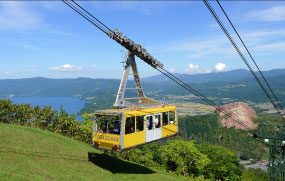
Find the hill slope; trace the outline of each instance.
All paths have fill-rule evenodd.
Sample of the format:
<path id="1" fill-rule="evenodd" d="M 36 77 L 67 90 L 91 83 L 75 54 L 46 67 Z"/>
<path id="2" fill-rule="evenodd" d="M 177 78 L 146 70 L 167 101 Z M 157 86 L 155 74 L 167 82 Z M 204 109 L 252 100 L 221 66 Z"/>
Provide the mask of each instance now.
<path id="1" fill-rule="evenodd" d="M 94 149 L 88 145 L 60 135 L 34 128 L 21 126 L 4 124 L 0 123 L 0 180 L 103 180 L 167 180 L 186 180 L 185 178 L 171 175 L 160 171 L 154 170 L 132 163 L 107 156 Z M 87 154 L 89 152 L 94 152 L 96 159 L 93 163 L 88 161 Z"/>

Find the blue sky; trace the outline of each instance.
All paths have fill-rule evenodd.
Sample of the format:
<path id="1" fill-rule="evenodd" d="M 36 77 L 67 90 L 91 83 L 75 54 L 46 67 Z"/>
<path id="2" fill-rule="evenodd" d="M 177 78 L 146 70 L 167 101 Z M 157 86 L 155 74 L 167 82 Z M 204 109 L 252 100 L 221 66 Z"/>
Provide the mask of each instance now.
<path id="1" fill-rule="evenodd" d="M 0 1 L 0 79 L 36 77 L 63 78 L 88 77 L 95 78 L 121 78 L 122 67 L 120 63 L 124 58 L 125 49 L 109 38 L 61 2 L 50 2 L 46 1 L 40 2 Z M 164 1 L 154 2 L 144 1 L 140 2 L 122 1 L 89 1 L 79 3 L 112 29 L 118 29 L 136 42 L 145 46 L 152 55 L 163 63 L 168 70 L 177 73 L 186 73 L 190 74 L 225 71 L 241 68 L 246 68 L 202 2 L 198 1 L 186 1 L 178 2 Z M 270 1 L 252 2 L 238 1 L 230 2 L 221 1 L 224 7 L 254 56 L 261 69 L 266 70 L 278 68 L 285 68 L 285 62 L 283 58 L 285 54 L 285 2 Z M 144 77 L 157 74 L 157 72 L 137 58 L 140 75 Z M 215 3 L 211 2 L 218 14 L 222 15 Z"/>

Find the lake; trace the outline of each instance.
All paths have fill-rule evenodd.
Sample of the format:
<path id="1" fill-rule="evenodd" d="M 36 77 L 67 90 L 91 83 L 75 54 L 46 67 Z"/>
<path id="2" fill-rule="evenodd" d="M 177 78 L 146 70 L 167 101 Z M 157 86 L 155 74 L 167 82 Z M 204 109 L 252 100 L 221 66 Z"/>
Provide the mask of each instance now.
<path id="1" fill-rule="evenodd" d="M 85 101 L 82 100 L 78 97 L 11 97 L 13 98 L 9 98 L 14 102 L 12 103 L 21 104 L 32 104 L 30 105 L 35 106 L 37 105 L 41 107 L 50 106 L 54 109 L 52 110 L 57 110 L 59 111 L 61 106 L 63 106 L 63 108 L 67 113 L 72 114 L 76 114 L 84 107 Z M 81 121 L 83 119 L 79 116 L 77 116 L 77 119 Z"/>

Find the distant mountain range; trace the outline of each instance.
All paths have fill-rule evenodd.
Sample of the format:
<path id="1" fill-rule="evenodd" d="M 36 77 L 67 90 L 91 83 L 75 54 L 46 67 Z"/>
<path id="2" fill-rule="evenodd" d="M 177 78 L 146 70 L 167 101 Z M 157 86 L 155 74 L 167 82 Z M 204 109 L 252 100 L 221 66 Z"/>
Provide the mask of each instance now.
<path id="1" fill-rule="evenodd" d="M 199 74 L 173 74 L 182 80 L 189 83 L 196 83 L 217 82 L 233 82 L 248 79 L 252 79 L 253 77 L 250 72 L 250 71 L 243 69 L 237 69 L 233 70 L 224 72 L 209 73 Z M 274 70 L 264 71 L 262 72 L 265 77 L 268 78 L 276 77 L 281 76 L 285 76 L 285 69 L 272 69 Z M 149 77 L 143 79 L 143 81 L 150 82 L 165 82 L 170 80 L 162 74 L 159 75 L 157 75 Z"/>
<path id="2" fill-rule="evenodd" d="M 10 79 L 0 80 L 0 96 L 5 97 L 12 95 L 15 96 L 80 96 L 91 91 L 99 89 L 107 89 L 111 88 L 118 87 L 120 81 L 116 79 L 95 79 L 87 78 L 65 79 L 52 79 L 40 77 L 36 77 L 34 78 L 14 79 Z"/>
<path id="3" fill-rule="evenodd" d="M 120 81 L 117 79 L 96 79 L 86 78 L 64 79 L 52 79 L 40 77 L 34 77 L 36 78 L 10 79 L 0 80 L 0 97 L 9 97 L 10 95 L 17 96 L 95 96 L 102 96 L 108 94 L 116 94 Z M 210 91 L 216 94 L 220 87 L 230 85 L 235 85 L 243 83 L 255 85 L 256 89 L 260 88 L 255 83 L 249 71 L 242 69 L 239 69 L 230 71 L 214 73 L 198 74 L 174 74 L 184 81 L 206 92 Z M 146 93 L 150 93 L 153 95 L 162 95 L 166 95 L 169 93 L 174 94 L 178 94 L 178 88 L 173 82 L 163 75 L 154 76 L 142 79 L 142 84 L 146 91 Z M 264 71 L 264 76 L 277 88 L 283 88 L 285 77 L 285 69 L 275 69 L 268 71 Z M 131 80 L 128 86 L 134 82 Z M 217 88 L 214 91 L 213 87 Z"/>
<path id="4" fill-rule="evenodd" d="M 64 79 L 52 79 L 40 77 L 34 77 L 36 78 L 13 79 L 0 80 L 0 98 L 8 98 L 12 96 L 18 97 L 43 96 L 79 97 L 87 101 L 85 107 L 80 112 L 94 112 L 94 110 L 102 109 L 111 107 L 115 99 L 120 81 L 119 79 L 96 79 L 86 78 Z M 245 102 L 266 103 L 268 100 L 252 76 L 249 71 L 243 69 L 231 70 L 233 71 L 215 73 L 199 74 L 174 74 L 189 84 L 193 88 L 209 98 L 219 105 L 232 102 L 241 101 Z M 187 91 L 162 75 L 158 75 L 142 79 L 142 83 L 146 96 L 159 100 L 169 102 L 169 101 L 183 103 L 193 102 L 204 103 L 201 99 L 197 98 Z M 269 83 L 284 107 L 285 107 L 285 69 L 274 69 L 276 70 L 265 71 L 263 72 Z M 137 96 L 135 90 L 129 90 L 125 93 L 127 97 Z M 127 87 L 134 87 L 134 81 L 130 80 L 128 83 Z"/>

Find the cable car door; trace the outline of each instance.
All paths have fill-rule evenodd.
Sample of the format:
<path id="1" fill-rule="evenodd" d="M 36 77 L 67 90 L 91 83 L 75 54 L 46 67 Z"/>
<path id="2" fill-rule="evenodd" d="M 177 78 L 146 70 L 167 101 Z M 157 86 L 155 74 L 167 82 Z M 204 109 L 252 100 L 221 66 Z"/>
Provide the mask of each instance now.
<path id="1" fill-rule="evenodd" d="M 162 137 L 161 119 L 161 114 L 155 114 L 153 115 L 147 115 L 146 118 L 146 142 L 148 142 L 159 139 Z"/>

